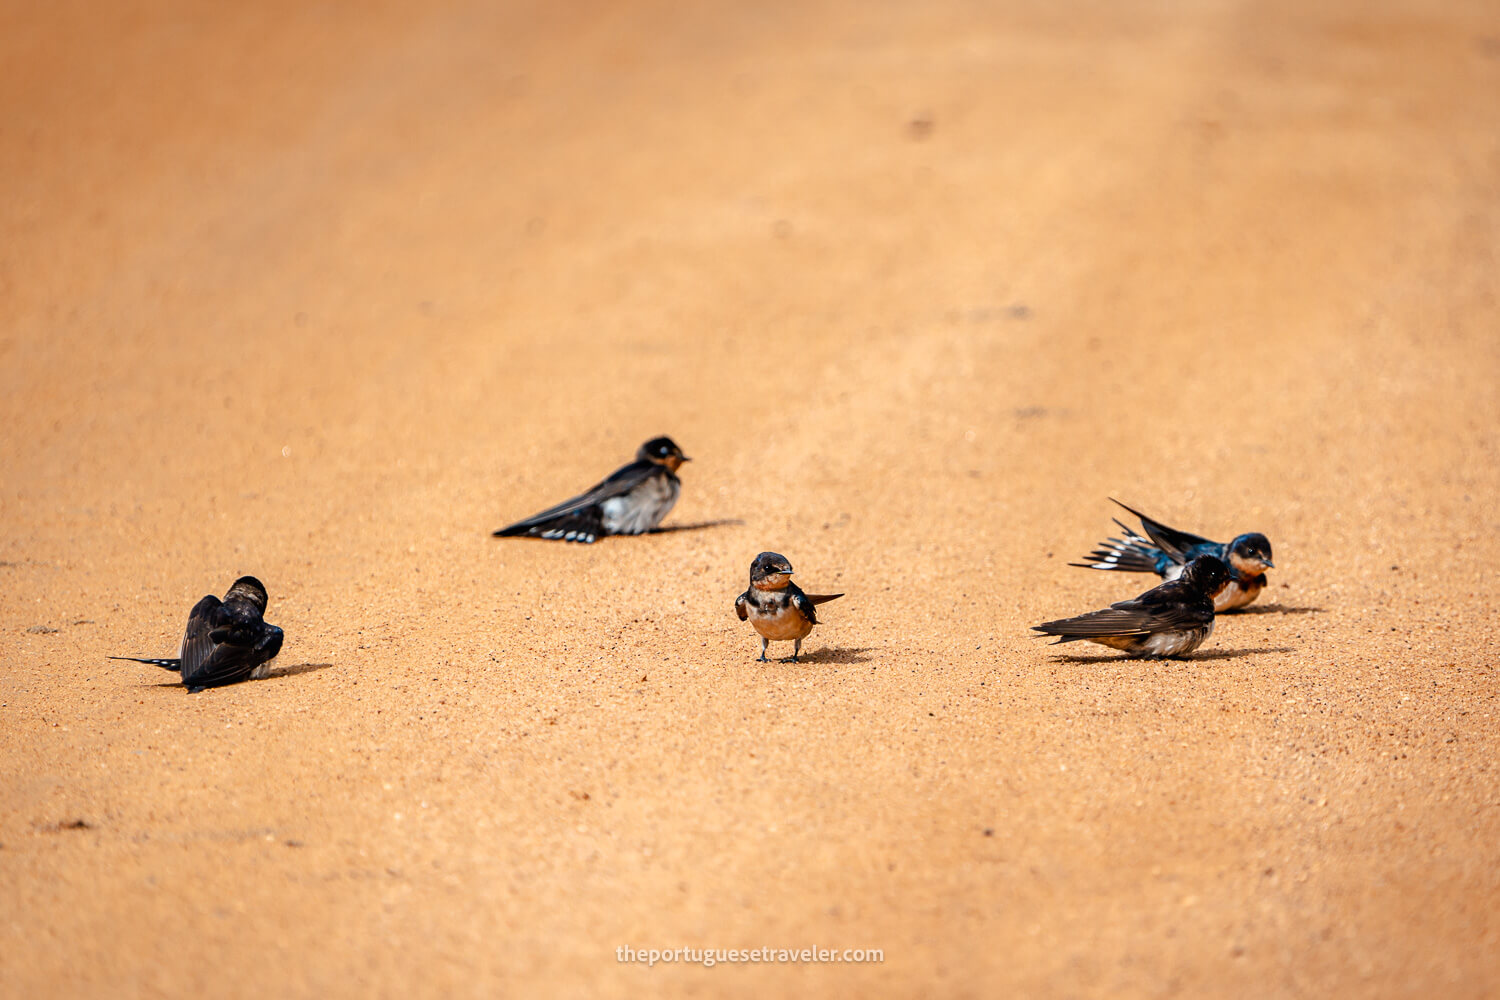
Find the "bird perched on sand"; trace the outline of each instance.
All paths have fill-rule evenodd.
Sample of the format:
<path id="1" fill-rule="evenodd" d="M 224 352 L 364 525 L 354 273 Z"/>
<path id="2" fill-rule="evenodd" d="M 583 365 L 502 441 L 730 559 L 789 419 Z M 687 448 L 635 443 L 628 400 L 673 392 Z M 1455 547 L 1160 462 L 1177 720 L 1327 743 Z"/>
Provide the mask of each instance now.
<path id="1" fill-rule="evenodd" d="M 1087 640 L 1127 652 L 1132 656 L 1153 658 L 1180 656 L 1195 650 L 1211 635 L 1214 625 L 1214 597 L 1229 581 L 1229 572 L 1222 561 L 1210 554 L 1193 558 L 1177 578 L 1163 583 L 1132 600 L 1115 603 L 1107 609 L 1033 626 L 1034 630 L 1046 635 L 1058 636 L 1058 643 Z"/>
<path id="2" fill-rule="evenodd" d="M 638 450 L 634 461 L 622 467 L 584 493 L 493 533 L 496 537 L 529 536 L 591 544 L 604 535 L 636 535 L 654 530 L 673 507 L 679 495 L 681 483 L 675 471 L 689 459 L 669 437 L 657 437 L 643 444 Z"/>
<path id="3" fill-rule="evenodd" d="M 1138 517 L 1150 539 L 1143 537 L 1118 519 L 1113 520 L 1125 533 L 1125 538 L 1109 538 L 1080 562 L 1069 565 L 1100 570 L 1118 570 L 1132 572 L 1152 572 L 1169 581 L 1177 578 L 1191 559 L 1201 555 L 1213 555 L 1229 568 L 1229 583 L 1215 599 L 1216 611 L 1220 612 L 1244 606 L 1254 601 L 1266 584 L 1265 570 L 1273 568 L 1271 544 L 1265 535 L 1258 533 L 1240 534 L 1227 545 L 1169 527 L 1111 498 L 1116 504 Z"/>
<path id="4" fill-rule="evenodd" d="M 278 655 L 283 642 L 283 630 L 262 620 L 269 599 L 263 584 L 253 576 L 243 576 L 235 581 L 222 601 L 213 595 L 204 596 L 193 608 L 176 658 L 109 657 L 115 659 L 156 665 L 179 672 L 183 683 L 191 693 L 248 679 L 260 679 L 268 674 L 270 661 Z"/>
<path id="5" fill-rule="evenodd" d="M 758 662 L 767 662 L 766 650 L 770 641 L 794 641 L 794 654 L 782 662 L 797 662 L 802 641 L 818 623 L 815 612 L 816 605 L 842 597 L 843 593 L 828 595 L 808 595 L 789 579 L 794 572 L 788 560 L 776 552 L 761 552 L 752 563 L 750 570 L 750 587 L 735 600 L 735 609 L 740 621 L 749 620 L 761 637 L 762 650 Z"/>

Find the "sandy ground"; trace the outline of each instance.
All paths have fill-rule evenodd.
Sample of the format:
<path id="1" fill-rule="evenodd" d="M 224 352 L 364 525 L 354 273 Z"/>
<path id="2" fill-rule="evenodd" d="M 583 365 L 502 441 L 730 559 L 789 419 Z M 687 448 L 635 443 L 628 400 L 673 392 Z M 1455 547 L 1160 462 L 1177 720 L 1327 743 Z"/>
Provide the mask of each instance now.
<path id="1" fill-rule="evenodd" d="M 1500 723 L 1496 665 L 1500 379 L 1500 10 L 1485 2 L 856 4 L 158 4 L 136 10 L 76 0 L 0 11 L 0 660 L 0 990 L 6 997 L 376 995 L 1493 995 L 1500 990 Z M 1228 617 L 1195 659 L 1148 664 L 1034 643 L 1025 627 L 1135 594 L 1148 582 L 1067 568 L 1109 530 L 1110 494 L 1212 537 L 1264 530 L 1279 564 L 1256 612 Z M 487 534 L 592 482 L 660 432 L 694 455 L 672 524 L 727 523 L 582 548 Z M 172 653 L 190 604 L 246 572 L 266 580 L 287 641 L 275 678 L 190 696 L 161 671 L 104 658 Z M 765 664 L 731 607 L 755 552 L 786 552 L 809 590 L 843 590 L 799 665 Z M 881 964 L 642 966 L 616 960 L 622 947 L 882 948 Z"/>

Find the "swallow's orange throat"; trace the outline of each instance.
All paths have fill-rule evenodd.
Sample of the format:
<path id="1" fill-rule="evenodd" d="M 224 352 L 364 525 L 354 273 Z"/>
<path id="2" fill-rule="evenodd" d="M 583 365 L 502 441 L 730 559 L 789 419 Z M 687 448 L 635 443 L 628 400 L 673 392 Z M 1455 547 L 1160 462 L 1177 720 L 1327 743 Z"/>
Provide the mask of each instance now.
<path id="1" fill-rule="evenodd" d="M 1257 576 L 1264 572 L 1267 568 L 1263 562 L 1257 559 L 1247 558 L 1235 552 L 1230 552 L 1229 557 L 1230 566 L 1242 577 L 1247 578 Z"/>
<path id="2" fill-rule="evenodd" d="M 777 573 L 769 575 L 763 579 L 755 581 L 751 584 L 755 589 L 764 591 L 784 589 L 790 582 L 790 574 Z"/>

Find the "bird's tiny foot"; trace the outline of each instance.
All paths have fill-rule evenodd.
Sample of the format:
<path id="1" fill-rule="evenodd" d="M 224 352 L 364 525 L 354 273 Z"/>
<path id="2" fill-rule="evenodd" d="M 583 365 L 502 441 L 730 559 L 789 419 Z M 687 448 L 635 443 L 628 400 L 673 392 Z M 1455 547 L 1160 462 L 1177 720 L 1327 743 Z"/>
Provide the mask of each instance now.
<path id="1" fill-rule="evenodd" d="M 757 658 L 756 662 L 770 662 L 763 652 L 762 655 Z"/>
<path id="2" fill-rule="evenodd" d="M 799 662 L 798 655 L 792 655 L 781 659 L 780 662 L 785 663 L 795 663 Z"/>

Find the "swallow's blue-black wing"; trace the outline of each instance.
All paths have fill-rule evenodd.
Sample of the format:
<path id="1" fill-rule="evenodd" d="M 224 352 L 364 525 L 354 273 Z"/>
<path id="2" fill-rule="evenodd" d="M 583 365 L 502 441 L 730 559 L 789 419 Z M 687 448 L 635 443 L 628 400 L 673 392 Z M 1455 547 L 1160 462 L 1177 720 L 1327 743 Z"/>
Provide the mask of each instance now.
<path id="1" fill-rule="evenodd" d="M 628 493 L 660 467 L 654 463 L 642 460 L 624 466 L 585 492 L 493 533 L 496 537 L 529 536 L 591 543 L 605 533 L 601 505 L 606 500 Z"/>
<path id="2" fill-rule="evenodd" d="M 179 651 L 180 667 L 185 684 L 189 676 L 198 672 L 213 653 L 217 644 L 210 635 L 218 625 L 223 604 L 216 596 L 208 595 L 201 599 L 192 609 Z"/>
<path id="3" fill-rule="evenodd" d="M 211 651 L 191 673 L 184 667 L 183 682 L 191 689 L 220 686 L 245 680 L 259 667 L 275 657 L 279 653 L 283 640 L 282 630 L 257 619 L 252 621 L 233 622 L 210 633 L 215 642 Z"/>
<path id="4" fill-rule="evenodd" d="M 1191 590 L 1182 581 L 1172 581 L 1161 585 L 1132 600 L 1118 602 L 1105 609 L 1070 618 L 1048 622 L 1032 627 L 1035 631 L 1060 637 L 1059 642 L 1106 637 L 1123 637 L 1167 631 L 1204 627 L 1214 620 L 1212 601 Z"/>
<path id="5" fill-rule="evenodd" d="M 819 624 L 816 614 L 815 605 L 844 595 L 819 595 L 815 598 L 803 592 L 794 583 L 788 586 L 791 603 L 804 618 L 813 625 Z"/>
<path id="6" fill-rule="evenodd" d="M 1169 527 L 1151 518 L 1113 498 L 1109 498 L 1114 502 L 1137 517 L 1154 543 L 1176 563 L 1186 563 L 1193 555 L 1202 554 L 1208 551 L 1222 549 L 1222 545 L 1209 539 Z"/>

